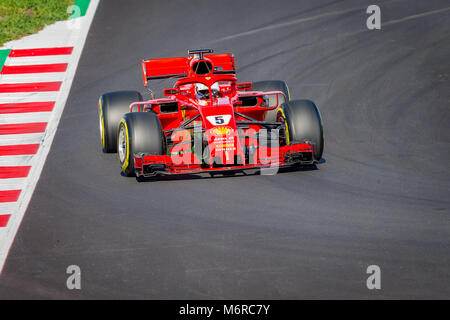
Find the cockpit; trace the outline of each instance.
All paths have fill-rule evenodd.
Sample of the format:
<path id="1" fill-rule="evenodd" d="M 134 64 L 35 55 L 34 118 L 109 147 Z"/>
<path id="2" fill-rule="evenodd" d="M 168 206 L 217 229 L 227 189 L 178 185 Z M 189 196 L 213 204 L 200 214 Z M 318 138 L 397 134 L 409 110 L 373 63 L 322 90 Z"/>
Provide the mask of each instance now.
<path id="1" fill-rule="evenodd" d="M 231 93 L 233 88 L 233 81 L 218 81 L 209 86 L 200 82 L 196 82 L 192 83 L 184 84 L 179 87 L 181 93 L 189 96 L 194 99 L 203 100 L 208 100 L 212 98 L 215 99 L 223 97 Z"/>

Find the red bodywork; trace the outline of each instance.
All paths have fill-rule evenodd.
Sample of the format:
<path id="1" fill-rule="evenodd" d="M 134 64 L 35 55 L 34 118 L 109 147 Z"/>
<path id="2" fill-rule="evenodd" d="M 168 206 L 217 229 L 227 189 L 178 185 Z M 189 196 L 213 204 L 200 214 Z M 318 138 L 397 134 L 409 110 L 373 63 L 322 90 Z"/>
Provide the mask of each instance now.
<path id="1" fill-rule="evenodd" d="M 196 50 L 187 57 L 144 60 L 142 65 L 144 84 L 154 79 L 178 78 L 173 88 L 164 90 L 165 98 L 132 103 L 129 112 L 155 112 L 159 118 L 164 136 L 167 153 L 163 155 L 140 153 L 134 155 L 136 176 L 152 176 L 156 174 L 171 174 L 211 172 L 230 170 L 237 171 L 258 168 L 276 168 L 287 165 L 313 163 L 313 145 L 307 142 L 289 142 L 286 132 L 286 125 L 280 111 L 276 122 L 265 121 L 266 113 L 279 107 L 287 99 L 281 91 L 264 92 L 251 90 L 251 83 L 237 84 L 234 57 L 230 54 L 207 54 L 213 50 Z M 198 88 L 203 88 L 206 95 L 200 96 Z"/>

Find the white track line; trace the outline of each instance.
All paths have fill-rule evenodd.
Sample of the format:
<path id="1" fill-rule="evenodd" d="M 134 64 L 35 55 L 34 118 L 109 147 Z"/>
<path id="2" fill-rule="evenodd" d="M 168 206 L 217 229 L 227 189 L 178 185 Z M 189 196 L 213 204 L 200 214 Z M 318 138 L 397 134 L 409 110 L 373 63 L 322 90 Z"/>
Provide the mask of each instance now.
<path id="1" fill-rule="evenodd" d="M 224 37 L 214 40 L 210 41 L 211 43 L 215 43 L 223 41 L 235 39 L 240 37 L 252 35 L 262 32 L 276 29 L 290 26 L 306 22 L 308 22 L 328 17 L 345 14 L 358 11 L 365 10 L 368 6 L 359 6 L 348 9 L 330 12 L 325 13 L 313 16 L 301 18 L 281 23 L 278 23 L 259 28 L 253 29 L 248 31 L 235 34 Z M 381 2 L 382 4 L 384 3 L 388 4 L 399 1 L 405 1 L 403 0 L 391 0 L 393 1 Z"/>
<path id="2" fill-rule="evenodd" d="M 314 16 L 296 19 L 291 21 L 275 24 L 247 31 L 224 37 L 210 41 L 210 43 L 215 43 L 223 41 L 230 40 L 245 36 L 253 35 L 257 33 L 290 26 L 302 23 L 316 20 L 332 16 L 345 14 L 364 9 L 364 10 L 368 7 L 366 6 L 362 7 L 356 7 L 345 10 L 338 11 L 321 14 Z M 392 25 L 403 22 L 431 15 L 444 12 L 450 10 L 450 6 L 445 8 L 439 9 L 421 13 L 385 22 L 382 22 L 381 27 Z M 399 1 L 405 1 L 403 0 L 392 0 L 392 1 L 377 3 L 380 4 L 388 4 Z M 356 32 L 358 33 L 362 31 L 367 31 L 367 29 Z"/>
<path id="3" fill-rule="evenodd" d="M 382 28 L 386 26 L 397 24 L 402 22 L 411 20 L 424 17 L 427 16 L 448 11 L 450 10 L 450 7 L 446 7 L 441 9 L 425 12 L 418 14 L 407 16 L 399 19 L 393 20 L 391 20 L 387 22 L 382 22 L 381 26 Z"/>

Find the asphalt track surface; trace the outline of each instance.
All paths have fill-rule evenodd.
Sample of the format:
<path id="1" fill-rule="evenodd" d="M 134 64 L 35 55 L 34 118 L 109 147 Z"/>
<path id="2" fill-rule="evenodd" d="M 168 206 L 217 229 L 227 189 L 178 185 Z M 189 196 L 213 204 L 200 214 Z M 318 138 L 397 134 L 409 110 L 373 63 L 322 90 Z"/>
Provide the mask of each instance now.
<path id="1" fill-rule="evenodd" d="M 374 1 L 192 1 L 109 1 L 100 3 L 91 28 L 68 101 L 44 169 L 12 248 L 0 280 L 0 298 L 136 298 L 169 299 L 450 298 L 450 129 L 450 5 L 448 1 L 378 1 L 382 11 L 382 30 L 367 31 L 365 9 Z M 168 178 L 157 181 L 138 182 L 121 176 L 117 155 L 101 154 L 97 115 L 97 99 L 104 92 L 123 89 L 137 89 L 145 93 L 141 80 L 140 61 L 144 58 L 183 56 L 188 48 L 212 47 L 218 52 L 233 52 L 236 57 L 239 80 L 243 82 L 272 79 L 285 79 L 290 87 L 292 98 L 310 98 L 320 107 L 325 129 L 325 161 L 315 169 L 293 170 L 272 176 L 200 177 Z M 82 269 L 82 290 L 69 291 L 66 287 L 66 268 L 74 263 Z M 381 267 L 381 290 L 368 290 L 366 268 L 374 264 Z M 165 83 L 156 82 L 154 88 L 160 92 Z"/>

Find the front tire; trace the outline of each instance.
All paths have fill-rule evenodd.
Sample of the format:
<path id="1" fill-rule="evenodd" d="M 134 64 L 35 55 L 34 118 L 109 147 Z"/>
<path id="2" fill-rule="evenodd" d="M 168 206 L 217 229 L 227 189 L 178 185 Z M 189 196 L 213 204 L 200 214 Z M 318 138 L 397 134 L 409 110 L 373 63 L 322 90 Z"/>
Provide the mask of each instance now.
<path id="1" fill-rule="evenodd" d="M 314 144 L 314 159 L 319 161 L 322 157 L 324 146 L 324 141 L 322 120 L 317 106 L 310 100 L 294 100 L 282 105 L 278 112 L 278 121 L 285 122 L 287 143 L 310 141 Z"/>
<path id="2" fill-rule="evenodd" d="M 99 104 L 99 123 L 102 148 L 103 152 L 108 153 L 117 153 L 117 136 L 119 123 L 123 115 L 129 112 L 129 106 L 132 102 L 143 101 L 142 95 L 136 91 L 117 91 L 103 94 L 99 99 L 98 106 Z"/>
<path id="3" fill-rule="evenodd" d="M 119 123 L 117 145 L 120 164 L 122 168 L 122 172 L 127 176 L 135 176 L 134 154 L 142 152 L 159 155 L 164 155 L 164 137 L 161 128 L 160 122 L 156 114 L 148 112 L 134 112 L 125 114 Z"/>

